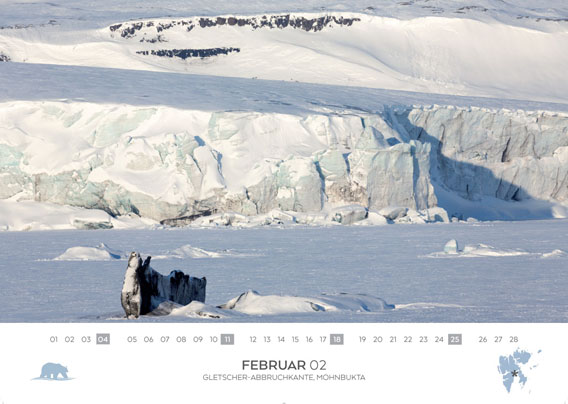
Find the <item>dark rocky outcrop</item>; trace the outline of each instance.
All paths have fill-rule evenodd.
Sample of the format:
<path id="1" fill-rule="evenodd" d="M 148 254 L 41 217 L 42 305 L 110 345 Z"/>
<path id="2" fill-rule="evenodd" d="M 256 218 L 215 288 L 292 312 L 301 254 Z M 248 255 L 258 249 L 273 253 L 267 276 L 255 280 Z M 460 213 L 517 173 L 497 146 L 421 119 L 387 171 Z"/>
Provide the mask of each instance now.
<path id="1" fill-rule="evenodd" d="M 361 19 L 340 16 L 326 15 L 312 18 L 299 16 L 293 16 L 289 14 L 252 17 L 204 17 L 186 20 L 174 20 L 167 22 L 159 22 L 155 23 L 155 21 L 123 23 L 112 25 L 108 28 L 112 32 L 118 32 L 122 38 L 131 38 L 136 36 L 137 32 L 147 28 L 153 27 L 157 34 L 178 26 L 185 26 L 187 32 L 192 31 L 195 27 L 206 28 L 221 26 L 226 26 L 249 27 L 253 29 L 260 29 L 264 28 L 273 29 L 282 29 L 286 28 L 299 29 L 308 32 L 318 32 L 328 27 L 337 26 L 351 26 Z"/>
<path id="2" fill-rule="evenodd" d="M 148 39 L 149 38 L 144 38 L 140 39 L 140 42 L 154 43 L 158 43 L 169 42 L 161 35 L 157 35 L 156 37 Z"/>
<path id="3" fill-rule="evenodd" d="M 360 21 L 360 18 L 349 18 L 332 16 L 328 15 L 315 18 L 296 17 L 286 14 L 287 15 L 268 16 L 246 18 L 230 17 L 226 18 L 220 17 L 214 18 L 200 18 L 198 21 L 199 26 L 202 28 L 227 25 L 232 26 L 249 26 L 254 29 L 263 28 L 274 28 L 281 29 L 289 27 L 306 31 L 316 32 L 321 30 L 333 23 L 342 26 L 351 26 L 356 21 Z"/>
<path id="4" fill-rule="evenodd" d="M 233 52 L 240 52 L 240 48 L 210 48 L 208 49 L 181 49 L 161 50 L 141 51 L 137 51 L 136 54 L 146 55 L 150 55 L 162 57 L 167 57 L 171 58 L 176 57 L 180 58 L 184 60 L 190 58 L 204 58 L 221 55 L 226 55 Z"/>
<path id="5" fill-rule="evenodd" d="M 143 27 L 144 23 L 140 22 L 141 23 L 134 23 L 129 26 L 126 26 L 121 32 L 121 37 L 126 38 L 130 38 L 134 36 L 135 36 L 136 31 L 138 31 Z M 119 26 L 121 25 L 120 23 Z"/>

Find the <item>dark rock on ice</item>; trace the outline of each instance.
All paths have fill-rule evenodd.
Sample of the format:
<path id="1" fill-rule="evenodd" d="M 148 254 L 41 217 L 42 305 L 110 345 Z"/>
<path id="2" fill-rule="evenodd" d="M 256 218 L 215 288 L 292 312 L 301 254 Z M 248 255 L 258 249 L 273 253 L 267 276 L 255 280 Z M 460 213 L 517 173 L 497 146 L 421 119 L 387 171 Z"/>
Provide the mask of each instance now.
<path id="1" fill-rule="evenodd" d="M 178 270 L 174 270 L 167 276 L 162 275 L 150 267 L 150 255 L 143 262 L 139 253 L 132 252 L 129 259 L 121 295 L 121 302 L 127 318 L 135 318 L 150 313 L 158 307 L 163 302 L 170 301 L 182 305 L 186 305 L 195 300 L 205 303 L 206 287 L 206 277 L 200 278 L 191 277 Z"/>
<path id="2" fill-rule="evenodd" d="M 212 210 L 206 210 L 200 212 L 196 214 L 190 215 L 174 218 L 161 220 L 159 224 L 170 226 L 185 226 L 191 223 L 197 219 L 203 217 L 207 217 L 212 215 L 216 211 Z"/>
<path id="3" fill-rule="evenodd" d="M 77 219 L 73 219 L 73 226 L 78 229 L 85 230 L 110 229 L 113 229 L 113 224 L 109 221 L 93 221 Z"/>

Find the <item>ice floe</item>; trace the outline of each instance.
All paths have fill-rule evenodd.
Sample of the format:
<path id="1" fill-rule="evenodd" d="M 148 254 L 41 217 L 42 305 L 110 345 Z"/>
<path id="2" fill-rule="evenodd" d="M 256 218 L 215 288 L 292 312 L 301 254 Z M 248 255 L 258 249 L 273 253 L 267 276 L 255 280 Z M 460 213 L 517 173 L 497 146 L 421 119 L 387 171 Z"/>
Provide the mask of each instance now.
<path id="1" fill-rule="evenodd" d="M 169 251 L 164 254 L 160 254 L 152 255 L 153 259 L 169 259 L 173 258 L 177 259 L 196 258 L 219 258 L 231 256 L 241 256 L 250 255 L 240 252 L 234 250 L 226 249 L 211 251 L 190 245 L 191 244 L 187 244 L 173 250 Z"/>
<path id="2" fill-rule="evenodd" d="M 53 259 L 57 261 L 104 261 L 126 259 L 129 253 L 108 247 L 105 243 L 101 243 L 94 247 L 90 246 L 75 246 L 68 248 L 65 252 Z M 145 255 L 151 255 L 153 260 L 173 259 L 204 258 L 216 258 L 229 257 L 250 256 L 251 254 L 228 249 L 210 251 L 205 249 L 186 244 L 178 248 L 159 254 L 145 253 Z"/>
<path id="3" fill-rule="evenodd" d="M 543 253 L 541 257 L 542 258 L 557 258 L 568 257 L 568 253 L 565 251 L 560 249 L 556 249 L 548 253 Z"/>
<path id="4" fill-rule="evenodd" d="M 219 306 L 214 306 L 198 302 L 192 302 L 188 305 L 184 306 L 177 305 L 170 302 L 160 305 L 151 315 L 221 318 L 248 315 L 275 315 L 299 313 L 330 312 L 336 312 L 340 311 L 361 313 L 386 311 L 395 309 L 395 306 L 380 298 L 368 295 L 343 293 L 335 294 L 325 294 L 315 297 L 268 295 L 262 295 L 252 289 Z"/>
<path id="5" fill-rule="evenodd" d="M 206 318 L 210 318 L 214 319 L 232 317 L 238 316 L 241 313 L 232 313 L 214 306 L 197 301 L 194 301 L 184 306 L 171 302 L 165 302 L 159 305 L 160 306 L 148 315 L 153 316 L 163 316 L 165 315 L 173 317 Z"/>
<path id="6" fill-rule="evenodd" d="M 466 257 L 504 257 L 519 256 L 532 255 L 528 252 L 520 249 L 499 249 L 492 246 L 480 243 L 481 244 L 470 245 L 466 245 L 463 250 L 458 252 L 461 256 Z"/>
<path id="7" fill-rule="evenodd" d="M 53 259 L 56 261 L 103 261 L 118 260 L 126 258 L 126 253 L 113 249 L 101 242 L 99 245 L 95 247 L 77 246 L 69 248 L 62 254 Z"/>
<path id="8" fill-rule="evenodd" d="M 475 244 L 466 244 L 461 250 L 457 241 L 458 240 L 452 239 L 445 244 L 442 252 L 436 252 L 426 255 L 426 257 L 433 258 L 455 258 L 459 257 L 468 258 L 491 257 L 506 257 L 527 256 L 531 256 L 543 258 L 549 258 L 566 257 L 568 255 L 565 251 L 558 249 L 545 253 L 535 252 L 531 252 L 521 249 L 500 249 L 483 243 Z"/>
<path id="9" fill-rule="evenodd" d="M 427 255 L 429 257 L 437 258 L 452 257 L 476 258 L 481 257 L 503 257 L 522 256 L 533 255 L 532 253 L 519 249 L 501 249 L 482 243 L 464 246 L 463 250 L 458 250 L 458 245 L 456 240 L 450 240 L 445 246 L 443 252 L 438 252 Z"/>

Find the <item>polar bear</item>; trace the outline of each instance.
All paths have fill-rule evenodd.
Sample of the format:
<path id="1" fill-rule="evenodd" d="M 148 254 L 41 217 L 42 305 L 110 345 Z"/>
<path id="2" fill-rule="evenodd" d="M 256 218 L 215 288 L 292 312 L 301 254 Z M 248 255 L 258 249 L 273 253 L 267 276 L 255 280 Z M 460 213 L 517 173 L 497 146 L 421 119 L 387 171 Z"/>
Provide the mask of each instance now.
<path id="1" fill-rule="evenodd" d="M 45 363 L 42 368 L 40 378 L 57 379 L 60 373 L 65 380 L 69 377 L 67 375 L 68 369 L 60 364 L 50 363 Z"/>
<path id="2" fill-rule="evenodd" d="M 205 303 L 206 285 L 206 277 L 200 278 L 191 277 L 180 271 L 174 270 L 167 276 L 162 275 L 150 267 L 150 255 L 143 262 L 139 253 L 132 252 L 129 258 L 121 295 L 121 303 L 127 318 L 135 318 L 149 313 L 165 301 L 171 301 L 182 305 L 186 305 L 195 300 Z"/>

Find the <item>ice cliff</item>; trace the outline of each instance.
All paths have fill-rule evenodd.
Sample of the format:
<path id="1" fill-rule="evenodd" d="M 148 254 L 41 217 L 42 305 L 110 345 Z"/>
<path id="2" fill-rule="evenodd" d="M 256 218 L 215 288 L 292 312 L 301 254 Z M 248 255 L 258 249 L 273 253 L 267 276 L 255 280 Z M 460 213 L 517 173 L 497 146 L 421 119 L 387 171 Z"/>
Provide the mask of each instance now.
<path id="1" fill-rule="evenodd" d="M 0 199 L 27 200 L 101 209 L 112 215 L 134 214 L 172 224 L 177 219 L 185 223 L 204 215 L 222 212 L 256 215 L 276 209 L 298 212 L 328 211 L 347 205 L 363 207 L 362 216 L 389 207 L 402 207 L 417 211 L 441 206 L 454 216 L 476 216 L 459 208 L 486 201 L 508 201 L 512 207 L 519 202 L 539 200 L 552 204 L 568 203 L 568 115 L 564 113 L 518 111 L 501 109 L 443 106 L 421 107 L 386 106 L 382 112 L 373 113 L 342 110 L 303 114 L 268 112 L 212 112 L 172 108 L 167 106 L 139 106 L 50 101 L 15 101 L 0 103 Z"/>

